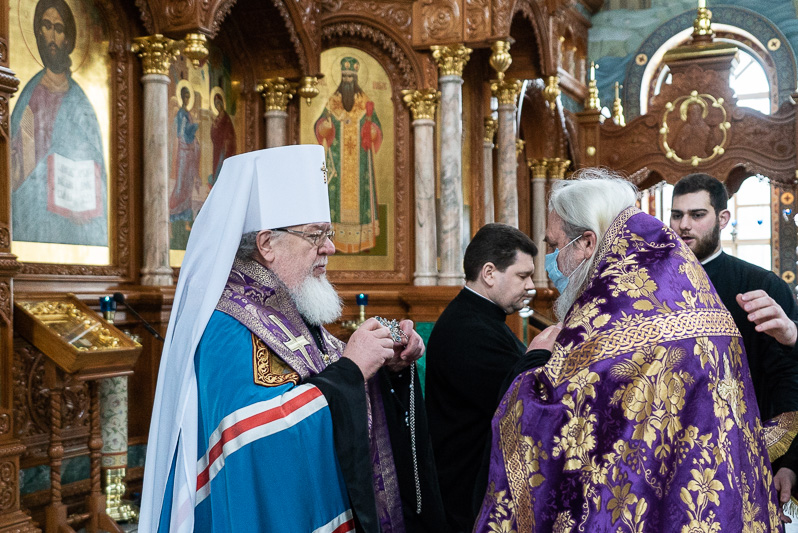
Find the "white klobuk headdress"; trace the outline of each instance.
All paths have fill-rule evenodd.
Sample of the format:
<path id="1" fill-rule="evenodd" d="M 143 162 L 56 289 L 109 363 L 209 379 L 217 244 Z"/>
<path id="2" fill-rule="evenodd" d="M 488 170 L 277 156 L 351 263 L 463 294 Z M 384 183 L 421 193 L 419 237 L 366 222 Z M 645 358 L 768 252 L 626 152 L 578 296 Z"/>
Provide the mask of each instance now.
<path id="1" fill-rule="evenodd" d="M 147 450 L 139 529 L 147 533 L 157 531 L 167 482 L 173 459 L 176 463 L 170 533 L 193 531 L 194 508 L 197 480 L 197 386 L 194 365 L 194 353 L 225 286 L 242 235 L 249 232 L 312 223 L 329 223 L 330 215 L 324 149 L 318 145 L 295 145 L 257 151 L 225 159 L 220 175 L 193 225 L 179 277 L 161 359 Z"/>

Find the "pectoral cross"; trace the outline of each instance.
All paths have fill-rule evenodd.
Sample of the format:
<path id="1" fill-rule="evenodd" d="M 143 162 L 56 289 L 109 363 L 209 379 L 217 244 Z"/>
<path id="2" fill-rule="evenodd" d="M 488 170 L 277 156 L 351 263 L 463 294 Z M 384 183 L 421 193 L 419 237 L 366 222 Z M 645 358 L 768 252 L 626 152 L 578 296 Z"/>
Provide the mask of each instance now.
<path id="1" fill-rule="evenodd" d="M 268 315 L 272 322 L 278 326 L 288 338 L 288 340 L 283 342 L 286 348 L 293 352 L 300 351 L 307 360 L 311 359 L 305 347 L 311 344 L 303 335 L 297 337 L 293 335 L 275 315 Z"/>

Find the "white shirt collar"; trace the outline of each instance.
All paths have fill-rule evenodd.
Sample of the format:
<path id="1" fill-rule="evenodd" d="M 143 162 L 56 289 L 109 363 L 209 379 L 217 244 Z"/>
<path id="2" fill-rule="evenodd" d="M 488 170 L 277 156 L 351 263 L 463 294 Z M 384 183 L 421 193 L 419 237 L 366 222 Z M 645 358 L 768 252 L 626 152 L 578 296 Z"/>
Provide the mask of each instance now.
<path id="1" fill-rule="evenodd" d="M 715 259 L 723 252 L 722 247 L 718 249 L 718 251 L 702 261 L 701 262 L 702 266 L 707 264 L 711 261 Z"/>
<path id="2" fill-rule="evenodd" d="M 481 294 L 470 287 L 466 285 L 465 284 L 464 288 L 475 294 L 488 301 L 495 304 L 491 299 Z"/>

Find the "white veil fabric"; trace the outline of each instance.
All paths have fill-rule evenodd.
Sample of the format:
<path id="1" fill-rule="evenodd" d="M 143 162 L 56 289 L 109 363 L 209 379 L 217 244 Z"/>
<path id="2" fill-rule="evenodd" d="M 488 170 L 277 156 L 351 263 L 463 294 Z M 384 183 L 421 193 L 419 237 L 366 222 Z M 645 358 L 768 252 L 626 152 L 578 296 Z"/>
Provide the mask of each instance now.
<path id="1" fill-rule="evenodd" d="M 145 533 L 156 533 L 163 506 L 167 480 L 174 460 L 175 470 L 170 533 L 193 531 L 197 475 L 197 385 L 194 367 L 194 353 L 225 286 L 242 235 L 249 232 L 311 223 L 330 222 L 330 217 L 324 149 L 318 145 L 294 145 L 257 151 L 232 157 L 225 160 L 219 177 L 198 215 L 191 231 L 177 286 L 161 359 L 147 448 L 139 529 Z"/>

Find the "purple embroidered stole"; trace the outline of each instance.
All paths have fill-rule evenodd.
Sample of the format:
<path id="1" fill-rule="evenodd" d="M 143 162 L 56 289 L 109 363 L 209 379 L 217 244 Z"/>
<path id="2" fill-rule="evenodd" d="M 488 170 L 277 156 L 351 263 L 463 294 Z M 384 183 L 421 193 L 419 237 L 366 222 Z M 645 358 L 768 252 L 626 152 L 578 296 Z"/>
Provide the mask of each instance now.
<path id="1" fill-rule="evenodd" d="M 236 259 L 216 309 L 236 319 L 267 345 L 274 353 L 299 374 L 303 380 L 322 371 L 329 364 L 339 360 L 346 344 L 332 336 L 324 327 L 320 328 L 327 350 L 327 355 L 319 350 L 310 331 L 298 311 L 286 287 L 272 271 L 254 261 L 243 261 Z M 376 376 L 364 386 L 367 397 L 374 488 L 382 532 L 404 532 L 401 502 L 397 477 L 384 409 Z"/>
<path id="2" fill-rule="evenodd" d="M 489 483 L 475 531 L 773 531 L 778 527 L 775 495 L 762 429 L 744 349 L 737 328 L 692 252 L 673 232 L 656 219 L 631 207 L 617 217 L 600 243 L 582 294 L 570 309 L 548 365 L 521 374 L 513 383 L 494 414 Z"/>

